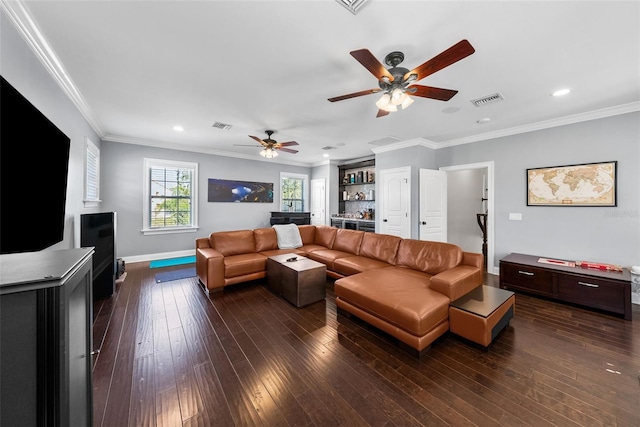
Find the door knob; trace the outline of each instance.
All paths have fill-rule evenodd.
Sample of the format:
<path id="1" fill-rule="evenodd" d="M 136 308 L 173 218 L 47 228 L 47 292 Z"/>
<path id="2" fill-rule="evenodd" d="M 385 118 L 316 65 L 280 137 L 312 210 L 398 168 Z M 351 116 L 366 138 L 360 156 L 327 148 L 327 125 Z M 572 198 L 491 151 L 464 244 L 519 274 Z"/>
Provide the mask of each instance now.
<path id="1" fill-rule="evenodd" d="M 422 225 L 426 225 L 427 224 L 426 221 L 422 221 L 421 224 Z"/>
<path id="2" fill-rule="evenodd" d="M 387 222 L 387 219 L 383 219 L 383 222 Z"/>

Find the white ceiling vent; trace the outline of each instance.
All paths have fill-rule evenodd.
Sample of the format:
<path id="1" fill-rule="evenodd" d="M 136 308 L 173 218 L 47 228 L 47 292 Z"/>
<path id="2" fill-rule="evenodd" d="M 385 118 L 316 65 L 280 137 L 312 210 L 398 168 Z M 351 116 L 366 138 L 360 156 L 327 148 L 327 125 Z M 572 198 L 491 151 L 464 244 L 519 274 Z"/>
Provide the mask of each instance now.
<path id="1" fill-rule="evenodd" d="M 479 98 L 472 100 L 471 101 L 474 106 L 479 107 L 480 107 L 497 102 L 503 101 L 504 97 L 499 92 Z"/>
<path id="2" fill-rule="evenodd" d="M 364 5 L 371 0 L 335 0 L 355 15 L 359 12 Z"/>
<path id="3" fill-rule="evenodd" d="M 232 125 L 219 122 L 216 121 L 212 126 L 212 127 L 224 130 L 228 130 L 231 129 Z"/>
<path id="4" fill-rule="evenodd" d="M 326 147 L 322 147 L 322 150 L 328 150 L 337 149 L 337 147 L 329 146 L 324 146 Z"/>

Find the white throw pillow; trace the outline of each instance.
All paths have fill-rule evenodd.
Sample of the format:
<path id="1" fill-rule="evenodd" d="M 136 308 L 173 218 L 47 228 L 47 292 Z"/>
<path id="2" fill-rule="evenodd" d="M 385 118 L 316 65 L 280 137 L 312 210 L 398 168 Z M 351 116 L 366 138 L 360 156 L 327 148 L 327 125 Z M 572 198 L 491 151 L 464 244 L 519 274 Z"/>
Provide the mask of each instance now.
<path id="1" fill-rule="evenodd" d="M 278 247 L 281 249 L 292 249 L 302 247 L 303 245 L 302 241 L 297 224 L 276 224 L 272 226 L 275 230 L 277 235 Z"/>

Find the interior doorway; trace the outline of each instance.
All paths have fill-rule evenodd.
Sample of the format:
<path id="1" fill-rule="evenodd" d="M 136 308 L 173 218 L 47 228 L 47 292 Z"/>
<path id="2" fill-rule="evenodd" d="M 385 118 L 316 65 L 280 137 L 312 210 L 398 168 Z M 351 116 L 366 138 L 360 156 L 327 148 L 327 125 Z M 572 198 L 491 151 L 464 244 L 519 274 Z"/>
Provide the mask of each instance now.
<path id="1" fill-rule="evenodd" d="M 443 167 L 439 169 L 446 172 L 483 169 L 486 170 L 486 181 L 477 187 L 483 190 L 477 194 L 477 203 L 478 209 L 473 215 L 486 213 L 486 218 L 485 223 L 486 227 L 486 250 L 487 272 L 493 274 L 498 274 L 498 268 L 494 265 L 495 253 L 495 248 L 494 191 L 494 161 L 483 162 Z M 455 223 L 448 223 L 450 229 L 456 226 Z M 477 231 L 480 232 L 479 226 Z M 448 191 L 455 191 L 451 189 Z"/>

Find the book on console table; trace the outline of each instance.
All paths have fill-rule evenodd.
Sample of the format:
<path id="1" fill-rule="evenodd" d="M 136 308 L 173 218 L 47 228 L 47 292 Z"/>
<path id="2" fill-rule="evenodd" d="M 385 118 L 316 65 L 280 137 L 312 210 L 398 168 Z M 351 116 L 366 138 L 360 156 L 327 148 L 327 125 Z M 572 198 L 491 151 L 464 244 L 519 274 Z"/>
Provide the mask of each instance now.
<path id="1" fill-rule="evenodd" d="M 568 267 L 579 267 L 587 269 L 593 269 L 597 270 L 606 271 L 622 272 L 622 267 L 618 265 L 585 261 L 577 261 L 575 262 L 563 260 L 546 258 L 540 257 L 537 262 L 541 263 L 561 266 Z"/>
<path id="2" fill-rule="evenodd" d="M 553 259 L 545 258 L 540 258 L 539 257 L 538 262 L 543 263 L 555 265 L 557 265 L 569 267 L 575 267 L 576 264 L 574 262 L 562 260 Z"/>
<path id="3" fill-rule="evenodd" d="M 582 268 L 600 270 L 605 271 L 609 271 L 622 272 L 623 270 L 622 266 L 611 264 L 599 263 L 584 261 L 576 261 L 576 265 Z"/>

